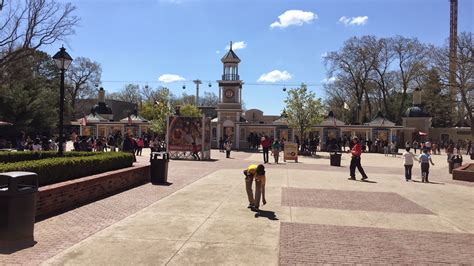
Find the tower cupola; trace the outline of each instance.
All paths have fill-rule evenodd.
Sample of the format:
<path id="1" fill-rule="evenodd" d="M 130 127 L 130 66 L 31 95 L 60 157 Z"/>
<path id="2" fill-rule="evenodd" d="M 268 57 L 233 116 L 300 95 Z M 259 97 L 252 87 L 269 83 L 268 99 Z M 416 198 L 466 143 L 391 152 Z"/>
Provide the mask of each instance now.
<path id="1" fill-rule="evenodd" d="M 223 64 L 224 69 L 223 70 L 222 80 L 239 80 L 238 68 L 238 64 L 239 64 L 241 60 L 239 58 L 232 49 L 232 42 L 230 42 L 230 48 L 228 52 L 222 57 L 221 61 Z"/>

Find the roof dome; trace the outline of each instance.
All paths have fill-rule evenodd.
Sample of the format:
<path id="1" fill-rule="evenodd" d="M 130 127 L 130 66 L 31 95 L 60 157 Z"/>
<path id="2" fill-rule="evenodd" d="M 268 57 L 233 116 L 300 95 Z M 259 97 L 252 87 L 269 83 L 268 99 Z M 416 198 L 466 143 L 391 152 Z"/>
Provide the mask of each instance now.
<path id="1" fill-rule="evenodd" d="M 406 110 L 405 115 L 407 117 L 427 117 L 427 115 L 420 107 L 416 106 L 411 106 L 413 107 L 410 107 Z"/>

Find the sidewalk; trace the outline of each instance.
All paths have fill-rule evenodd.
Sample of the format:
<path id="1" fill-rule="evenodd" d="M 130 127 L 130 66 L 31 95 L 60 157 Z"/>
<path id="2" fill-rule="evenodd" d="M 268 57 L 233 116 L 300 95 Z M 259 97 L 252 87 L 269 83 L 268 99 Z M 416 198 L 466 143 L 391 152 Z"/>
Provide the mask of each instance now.
<path id="1" fill-rule="evenodd" d="M 362 163 L 372 182 L 348 181 L 348 154 L 343 154 L 342 167 L 330 167 L 328 159 L 300 158 L 300 163 L 267 164 L 267 205 L 262 207 L 265 211 L 259 216 L 247 209 L 242 170 L 251 163 L 261 162 L 261 155 L 233 151 L 229 160 L 221 153 L 213 150 L 213 156 L 217 161 L 208 162 L 186 161 L 170 161 L 169 186 L 155 186 L 148 184 L 90 204 L 36 224 L 35 238 L 38 242 L 34 247 L 6 255 L 0 255 L 0 264 L 28 264 L 61 265 L 65 264 L 84 265 L 169 264 L 173 265 L 204 264 L 256 264 L 260 265 L 326 263 L 404 263 L 408 264 L 457 263 L 474 264 L 474 211 L 472 207 L 474 190 L 469 182 L 450 182 L 444 155 L 434 156 L 435 164 L 430 173 L 433 183 L 404 182 L 401 159 L 372 154 L 364 154 Z M 413 169 L 415 181 L 419 179 L 419 165 Z M 145 164 L 148 158 L 145 154 L 138 160 Z"/>
<path id="2" fill-rule="evenodd" d="M 64 251 L 45 263 L 55 265 L 71 264 L 78 265 L 125 264 L 182 265 L 196 264 L 217 265 L 222 264 L 263 265 L 325 263 L 474 263 L 474 231 L 472 201 L 473 187 L 453 184 L 426 184 L 414 182 L 405 182 L 395 171 L 399 170 L 399 162 L 395 165 L 382 156 L 370 156 L 367 169 L 376 169 L 377 165 L 384 165 L 385 173 L 369 174 L 371 182 L 348 181 L 346 169 L 336 167 L 334 171 L 317 170 L 318 165 L 312 170 L 296 170 L 298 164 L 274 165 L 267 166 L 267 205 L 261 209 L 267 210 L 259 217 L 246 208 L 245 190 L 240 169 L 220 169 L 206 176 Z M 308 165 L 311 158 L 306 158 L 302 164 Z M 256 159 L 253 155 L 248 158 L 249 162 Z M 437 158 L 440 164 L 443 159 Z M 271 219 L 274 213 L 276 219 Z"/>

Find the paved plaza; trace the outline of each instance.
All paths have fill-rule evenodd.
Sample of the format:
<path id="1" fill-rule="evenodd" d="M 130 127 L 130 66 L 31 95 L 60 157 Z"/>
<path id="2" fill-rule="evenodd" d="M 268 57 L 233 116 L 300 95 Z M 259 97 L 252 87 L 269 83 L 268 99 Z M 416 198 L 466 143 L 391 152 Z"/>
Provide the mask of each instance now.
<path id="1" fill-rule="evenodd" d="M 429 184 L 420 182 L 419 165 L 414 166 L 414 182 L 405 182 L 401 157 L 386 157 L 381 154 L 362 154 L 362 163 L 369 177 L 369 182 L 348 181 L 350 154 L 343 154 L 341 167 L 330 167 L 328 153 L 321 153 L 319 158 L 300 157 L 299 163 L 290 162 L 267 165 L 267 203 L 259 214 L 248 210 L 242 171 L 248 164 L 262 162 L 260 153 L 233 152 L 229 160 L 221 153 L 213 150 L 212 156 L 216 161 L 171 161 L 168 181 L 173 183 L 169 186 L 144 185 L 39 222 L 35 226 L 36 246 L 18 251 L 4 249 L 0 256 L 0 264 L 87 265 L 129 265 L 133 264 L 174 265 L 204 264 L 257 265 L 341 263 L 450 264 L 474 264 L 474 187 L 472 183 L 452 180 L 448 172 L 445 155 L 435 155 Z M 149 158 L 145 155 L 139 158 L 139 163 L 145 163 Z"/>

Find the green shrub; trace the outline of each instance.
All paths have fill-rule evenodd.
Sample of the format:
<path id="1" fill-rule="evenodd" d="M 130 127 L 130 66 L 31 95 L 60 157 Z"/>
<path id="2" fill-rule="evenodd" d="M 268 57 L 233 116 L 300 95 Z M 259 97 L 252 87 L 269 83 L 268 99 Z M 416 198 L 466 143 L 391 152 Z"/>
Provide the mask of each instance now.
<path id="1" fill-rule="evenodd" d="M 105 172 L 119 169 L 129 167 L 133 165 L 134 157 L 132 153 L 116 152 L 106 152 L 104 153 L 89 153 L 91 156 L 60 157 L 27 161 L 0 164 L 0 172 L 21 171 L 33 172 L 38 174 L 39 182 L 40 186 L 43 186 L 69 180 Z"/>
<path id="2" fill-rule="evenodd" d="M 0 163 L 6 163 L 26 161 L 53 158 L 59 157 L 57 151 L 20 151 L 18 152 L 0 152 Z M 92 156 L 98 153 L 88 152 L 78 152 L 72 151 L 70 152 L 65 152 L 63 157 L 71 157 Z"/>

